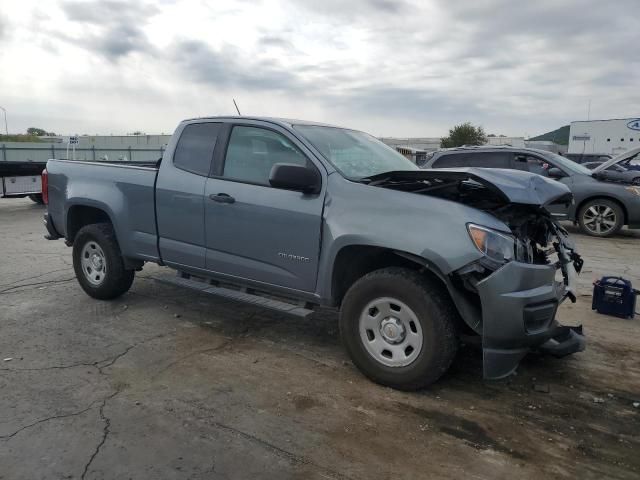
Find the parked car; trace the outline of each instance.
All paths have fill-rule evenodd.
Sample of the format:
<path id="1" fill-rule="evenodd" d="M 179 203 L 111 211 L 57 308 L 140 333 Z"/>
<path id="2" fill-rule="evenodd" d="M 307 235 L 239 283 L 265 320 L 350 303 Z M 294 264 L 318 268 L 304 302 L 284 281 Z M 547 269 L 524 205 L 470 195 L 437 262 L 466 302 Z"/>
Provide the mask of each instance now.
<path id="1" fill-rule="evenodd" d="M 635 147 L 624 152 L 609 160 L 605 162 L 605 165 L 601 168 L 607 168 L 612 165 L 618 165 L 628 170 L 640 171 L 640 147 Z"/>
<path id="2" fill-rule="evenodd" d="M 178 126 L 159 164 L 112 164 L 49 159 L 43 182 L 48 211 L 44 217 L 49 239 L 64 238 L 73 249 L 73 262 L 77 280 L 88 296 L 109 300 L 125 293 L 146 261 L 176 269 L 180 275 L 170 277 L 173 284 L 305 317 L 318 305 L 340 307 L 340 336 L 355 365 L 372 380 L 399 389 L 416 389 L 434 382 L 448 369 L 462 338 L 477 338 L 483 347 L 484 377 L 498 378 L 511 374 L 525 354 L 533 349 L 562 356 L 584 349 L 584 338 L 579 327 L 562 327 L 555 318 L 558 305 L 568 297 L 575 302 L 575 276 L 583 264 L 568 236 L 543 206 L 572 200 L 567 186 L 531 173 L 465 169 L 454 171 L 425 171 L 374 138 L 362 132 L 302 121 L 239 117 L 189 119 Z M 561 283 L 555 280 L 558 270 L 565 278 Z"/>
<path id="3" fill-rule="evenodd" d="M 640 172 L 636 170 L 629 170 L 618 164 L 613 164 L 606 168 L 598 171 L 602 179 L 616 181 L 623 183 L 627 183 L 635 185 L 640 185 Z M 604 162 L 586 162 L 588 163 L 581 164 L 591 170 L 594 170 L 602 166 Z"/>
<path id="4" fill-rule="evenodd" d="M 566 205 L 558 204 L 546 206 L 557 220 L 570 220 L 578 224 L 583 232 L 593 236 L 606 237 L 614 235 L 626 224 L 631 228 L 640 228 L 640 187 L 611 180 L 598 174 L 599 170 L 591 171 L 585 167 L 557 154 L 539 149 L 508 147 L 462 147 L 437 151 L 429 160 L 423 168 L 444 168 L 477 167 L 509 169 L 534 173 L 553 179 L 568 186 L 575 197 L 573 203 Z"/>

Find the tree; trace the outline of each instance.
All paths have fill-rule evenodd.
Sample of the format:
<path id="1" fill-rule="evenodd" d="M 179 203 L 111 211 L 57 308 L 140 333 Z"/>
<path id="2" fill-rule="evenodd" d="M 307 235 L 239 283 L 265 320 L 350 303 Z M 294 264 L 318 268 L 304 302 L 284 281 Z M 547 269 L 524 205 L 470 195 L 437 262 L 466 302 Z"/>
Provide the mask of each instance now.
<path id="1" fill-rule="evenodd" d="M 481 126 L 474 126 L 469 122 L 468 122 L 455 126 L 449 130 L 449 134 L 447 137 L 441 138 L 441 148 L 449 148 L 467 145 L 482 145 L 487 142 L 487 138 L 483 129 Z"/>
<path id="2" fill-rule="evenodd" d="M 27 129 L 27 134 L 29 135 L 38 136 L 42 136 L 47 135 L 47 132 L 44 130 L 39 128 L 33 127 L 31 127 Z"/>

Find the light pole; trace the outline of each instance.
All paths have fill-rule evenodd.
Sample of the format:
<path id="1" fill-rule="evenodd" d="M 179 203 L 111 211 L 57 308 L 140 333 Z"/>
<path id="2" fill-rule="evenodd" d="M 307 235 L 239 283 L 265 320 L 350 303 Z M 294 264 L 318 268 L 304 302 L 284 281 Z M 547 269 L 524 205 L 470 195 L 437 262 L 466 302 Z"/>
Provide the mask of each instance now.
<path id="1" fill-rule="evenodd" d="M 3 112 L 4 114 L 5 126 L 5 130 L 7 137 L 8 135 L 8 131 L 7 120 L 6 109 L 0 106 L 0 108 Z"/>

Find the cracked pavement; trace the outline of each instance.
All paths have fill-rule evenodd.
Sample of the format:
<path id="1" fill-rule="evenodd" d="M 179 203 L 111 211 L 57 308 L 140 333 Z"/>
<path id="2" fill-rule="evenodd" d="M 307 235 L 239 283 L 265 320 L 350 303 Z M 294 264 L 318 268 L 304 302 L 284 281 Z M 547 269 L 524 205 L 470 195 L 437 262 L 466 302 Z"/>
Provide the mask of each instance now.
<path id="1" fill-rule="evenodd" d="M 62 243 L 43 240 L 42 208 L 25 199 L 0 201 L 0 462 L 0 479 L 288 479 L 318 479 L 513 478 L 605 478 L 636 479 L 640 474 L 640 409 L 632 406 L 640 400 L 640 322 L 600 316 L 590 311 L 591 282 L 604 274 L 623 274 L 640 286 L 639 233 L 626 231 L 614 240 L 595 239 L 573 234 L 587 263 L 579 284 L 579 304 L 561 306 L 560 317 L 568 324 L 584 323 L 589 343 L 586 352 L 562 360 L 528 357 L 513 378 L 498 382 L 482 381 L 480 352 L 464 347 L 448 374 L 432 388 L 416 393 L 398 392 L 372 384 L 354 368 L 338 344 L 336 312 L 320 311 L 308 322 L 157 283 L 152 278 L 162 270 L 152 264 L 139 273 L 130 292 L 113 302 L 95 301 L 84 294 L 73 278 L 70 249 Z M 548 394 L 534 389 L 539 384 L 548 387 Z"/>

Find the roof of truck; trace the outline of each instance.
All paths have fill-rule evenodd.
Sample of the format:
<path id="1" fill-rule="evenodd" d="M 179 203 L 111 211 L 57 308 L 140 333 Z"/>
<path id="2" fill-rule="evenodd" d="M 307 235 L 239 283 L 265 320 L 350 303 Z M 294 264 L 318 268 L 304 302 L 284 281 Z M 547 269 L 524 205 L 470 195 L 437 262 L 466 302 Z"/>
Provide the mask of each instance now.
<path id="1" fill-rule="evenodd" d="M 337 128 L 345 128 L 334 125 L 319 122 L 296 119 L 260 116 L 212 116 L 208 117 L 197 117 L 184 120 L 184 121 L 201 120 L 226 120 L 224 121 L 233 120 L 251 120 L 264 121 L 277 124 L 289 126 L 296 125 L 310 125 Z"/>

